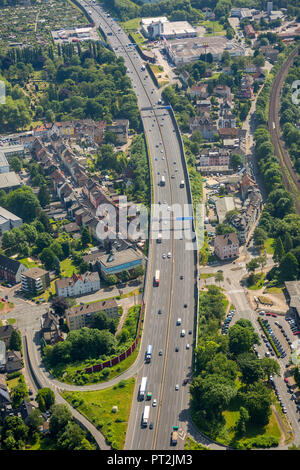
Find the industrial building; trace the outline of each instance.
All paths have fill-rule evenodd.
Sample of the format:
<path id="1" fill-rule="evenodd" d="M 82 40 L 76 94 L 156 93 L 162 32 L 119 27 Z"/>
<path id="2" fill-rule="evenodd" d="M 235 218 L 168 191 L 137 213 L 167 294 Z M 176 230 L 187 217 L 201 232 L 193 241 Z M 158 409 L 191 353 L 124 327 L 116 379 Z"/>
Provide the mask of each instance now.
<path id="1" fill-rule="evenodd" d="M 220 61 L 224 51 L 228 51 L 231 57 L 240 56 L 245 56 L 245 51 L 244 47 L 234 40 L 230 41 L 223 36 L 212 36 L 210 37 L 202 37 L 182 39 L 181 41 L 175 40 L 165 41 L 164 43 L 165 49 L 171 61 L 177 66 L 186 64 L 198 60 L 203 56 L 204 60 L 207 54 L 211 54 L 214 61 Z"/>
<path id="2" fill-rule="evenodd" d="M 192 37 L 196 37 L 197 33 L 196 29 L 191 26 L 187 21 L 180 21 L 170 22 L 164 17 L 160 18 L 151 18 L 152 22 L 142 20 L 142 31 L 145 36 L 150 38 L 163 37 L 166 39 L 185 38 Z"/>
<path id="3" fill-rule="evenodd" d="M 0 235 L 2 235 L 5 231 L 20 227 L 23 223 L 23 220 L 19 217 L 2 207 L 0 207 Z"/>

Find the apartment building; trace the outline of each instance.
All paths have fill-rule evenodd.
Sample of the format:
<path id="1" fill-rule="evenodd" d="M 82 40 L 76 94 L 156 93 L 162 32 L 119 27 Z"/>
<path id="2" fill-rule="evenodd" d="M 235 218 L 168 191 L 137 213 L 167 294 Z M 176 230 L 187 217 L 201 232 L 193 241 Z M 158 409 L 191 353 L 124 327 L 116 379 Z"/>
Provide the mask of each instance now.
<path id="1" fill-rule="evenodd" d="M 29 269 L 21 275 L 21 288 L 23 292 L 35 295 L 38 295 L 45 291 L 50 285 L 50 276 L 49 271 L 47 271 L 38 267 L 33 268 Z"/>
<path id="2" fill-rule="evenodd" d="M 217 235 L 214 242 L 215 254 L 222 260 L 224 260 L 239 257 L 239 242 L 236 233 L 232 232 L 232 233 L 221 235 Z"/>
<path id="3" fill-rule="evenodd" d="M 100 278 L 98 272 L 87 272 L 81 275 L 75 274 L 70 278 L 63 278 L 55 281 L 55 288 L 57 296 L 68 297 L 76 297 L 82 295 L 84 295 L 98 291 L 100 288 Z"/>
<path id="4" fill-rule="evenodd" d="M 79 328 L 90 326 L 94 315 L 97 313 L 102 312 L 106 313 L 109 317 L 114 318 L 118 318 L 118 305 L 115 299 L 111 299 L 81 305 L 80 306 L 71 308 L 66 311 L 66 320 L 69 330 L 81 329 Z"/>

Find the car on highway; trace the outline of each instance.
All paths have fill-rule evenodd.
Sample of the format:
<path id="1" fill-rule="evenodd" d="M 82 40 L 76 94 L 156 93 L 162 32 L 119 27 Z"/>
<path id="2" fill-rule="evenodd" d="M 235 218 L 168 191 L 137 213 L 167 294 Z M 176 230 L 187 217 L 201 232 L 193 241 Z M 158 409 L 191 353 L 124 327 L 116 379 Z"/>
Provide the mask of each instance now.
<path id="1" fill-rule="evenodd" d="M 168 252 L 167 256 L 170 260 L 171 256 L 171 252 Z"/>
<path id="2" fill-rule="evenodd" d="M 188 383 L 188 379 L 184 379 L 183 382 L 184 386 L 185 385 Z M 299 406 L 300 408 L 300 405 Z"/>
<path id="3" fill-rule="evenodd" d="M 192 334 L 192 330 L 189 330 L 189 334 Z"/>
<path id="4" fill-rule="evenodd" d="M 154 399 L 152 405 L 154 407 L 158 406 L 157 405 L 157 401 L 158 400 Z"/>
<path id="5" fill-rule="evenodd" d="M 152 420 L 149 425 L 149 429 L 153 429 L 154 424 L 153 424 Z"/>
<path id="6" fill-rule="evenodd" d="M 166 254 L 164 252 L 162 255 L 163 260 L 164 259 L 166 258 Z"/>
<path id="7" fill-rule="evenodd" d="M 160 349 L 159 354 L 159 356 L 162 356 L 163 352 L 162 349 Z"/>
<path id="8" fill-rule="evenodd" d="M 175 348 L 175 352 L 178 352 L 179 351 L 179 347 L 177 345 Z"/>
<path id="9" fill-rule="evenodd" d="M 186 346 L 186 349 L 190 349 L 190 345 L 188 343 Z"/>
<path id="10" fill-rule="evenodd" d="M 175 390 L 178 391 L 179 389 L 179 385 L 177 383 L 175 386 Z"/>
<path id="11" fill-rule="evenodd" d="M 185 330 L 183 329 L 182 328 L 180 336 L 183 337 L 185 336 Z"/>
<path id="12" fill-rule="evenodd" d="M 162 310 L 160 308 L 158 311 L 158 314 L 162 314 Z"/>
<path id="13" fill-rule="evenodd" d="M 185 278 L 184 277 L 183 275 L 180 275 L 180 278 L 181 280 Z"/>

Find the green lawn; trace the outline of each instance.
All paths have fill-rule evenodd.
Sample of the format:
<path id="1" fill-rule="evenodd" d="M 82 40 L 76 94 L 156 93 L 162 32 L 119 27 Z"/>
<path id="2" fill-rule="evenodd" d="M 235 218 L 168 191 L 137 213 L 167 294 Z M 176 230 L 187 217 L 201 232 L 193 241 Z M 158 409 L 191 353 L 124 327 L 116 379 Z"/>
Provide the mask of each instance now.
<path id="1" fill-rule="evenodd" d="M 207 279 L 213 277 L 215 277 L 216 274 L 214 273 L 204 273 L 200 274 L 200 279 Z"/>
<path id="2" fill-rule="evenodd" d="M 273 256 L 274 252 L 274 249 L 273 244 L 274 240 L 273 238 L 269 238 L 265 241 L 264 245 L 264 249 L 266 249 L 267 253 L 268 254 L 272 254 Z"/>
<path id="3" fill-rule="evenodd" d="M 206 32 L 204 36 L 211 36 L 222 35 L 226 35 L 226 31 L 222 25 L 217 21 L 206 20 L 206 21 L 201 22 L 201 26 L 204 26 L 211 29 L 211 31 L 207 32 Z"/>
<path id="4" fill-rule="evenodd" d="M 134 32 L 136 33 L 131 33 L 132 36 L 135 42 L 141 46 L 143 46 L 146 42 L 147 44 L 147 42 L 143 35 L 139 32 Z"/>
<path id="5" fill-rule="evenodd" d="M 7 321 L 9 325 L 13 325 L 16 321 L 17 320 L 13 318 L 9 318 L 8 320 L 7 318 Z"/>
<path id="6" fill-rule="evenodd" d="M 120 382 L 116 385 L 107 389 L 99 391 L 79 392 L 63 392 L 62 395 L 65 399 L 89 420 L 99 429 L 113 449 L 123 449 L 125 443 L 126 433 L 131 406 L 133 393 L 136 379 L 132 378 L 128 380 Z M 115 405 L 119 408 L 115 414 L 112 410 Z"/>
<path id="7" fill-rule="evenodd" d="M 64 277 L 71 277 L 75 271 L 76 274 L 77 272 L 78 274 L 78 269 L 74 265 L 72 262 L 72 260 L 67 258 L 60 263 L 61 269 L 61 275 Z"/>
<path id="8" fill-rule="evenodd" d="M 139 26 L 140 26 L 141 18 L 135 18 L 122 23 L 121 24 L 122 28 L 128 33 L 130 33 L 138 30 Z"/>
<path id="9" fill-rule="evenodd" d="M 40 266 L 40 264 L 38 264 L 29 258 L 25 258 L 18 260 L 28 268 L 31 268 Z"/>

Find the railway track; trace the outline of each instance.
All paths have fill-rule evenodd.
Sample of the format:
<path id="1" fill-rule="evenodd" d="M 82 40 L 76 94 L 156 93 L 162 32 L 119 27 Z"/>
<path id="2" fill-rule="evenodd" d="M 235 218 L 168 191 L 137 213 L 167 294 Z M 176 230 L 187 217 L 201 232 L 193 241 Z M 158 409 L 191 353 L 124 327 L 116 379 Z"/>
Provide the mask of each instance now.
<path id="1" fill-rule="evenodd" d="M 273 147 L 281 168 L 283 177 L 283 181 L 285 188 L 293 195 L 297 213 L 300 215 L 300 182 L 299 177 L 293 167 L 289 154 L 286 149 L 282 139 L 279 118 L 280 102 L 280 98 L 282 87 L 290 66 L 292 65 L 294 59 L 298 52 L 298 46 L 290 55 L 286 61 L 282 66 L 276 77 L 271 90 L 268 120 L 268 126 Z"/>

